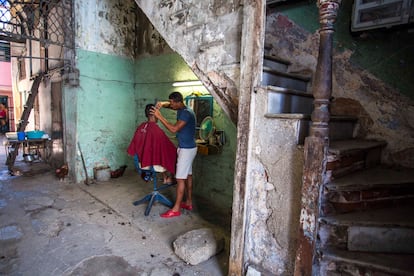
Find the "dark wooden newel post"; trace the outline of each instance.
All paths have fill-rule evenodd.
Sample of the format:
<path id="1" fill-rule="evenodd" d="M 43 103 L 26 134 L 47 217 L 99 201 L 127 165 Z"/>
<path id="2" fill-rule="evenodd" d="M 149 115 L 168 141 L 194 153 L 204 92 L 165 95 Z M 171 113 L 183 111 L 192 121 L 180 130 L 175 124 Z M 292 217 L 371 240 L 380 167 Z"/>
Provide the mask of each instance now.
<path id="1" fill-rule="evenodd" d="M 313 90 L 314 100 L 314 110 L 312 114 L 312 122 L 310 132 L 310 136 L 305 139 L 303 179 L 299 236 L 295 264 L 295 275 L 311 275 L 313 261 L 315 254 L 315 244 L 317 232 L 317 220 L 319 216 L 319 190 L 325 179 L 326 155 L 329 144 L 329 104 L 332 91 L 332 57 L 334 25 L 341 0 L 318 0 L 320 28 L 319 32 L 320 38 L 318 62 L 316 70 Z"/>

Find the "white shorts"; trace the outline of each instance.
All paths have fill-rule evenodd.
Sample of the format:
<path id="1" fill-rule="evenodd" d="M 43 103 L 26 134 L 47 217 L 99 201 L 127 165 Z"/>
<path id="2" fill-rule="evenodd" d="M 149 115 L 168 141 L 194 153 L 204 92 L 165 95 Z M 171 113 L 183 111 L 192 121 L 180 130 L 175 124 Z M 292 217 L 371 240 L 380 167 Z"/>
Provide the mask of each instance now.
<path id="1" fill-rule="evenodd" d="M 192 164 L 195 157 L 197 153 L 197 147 L 193 148 L 177 148 L 177 160 L 176 173 L 175 178 L 178 179 L 187 179 L 188 175 L 192 175 Z"/>

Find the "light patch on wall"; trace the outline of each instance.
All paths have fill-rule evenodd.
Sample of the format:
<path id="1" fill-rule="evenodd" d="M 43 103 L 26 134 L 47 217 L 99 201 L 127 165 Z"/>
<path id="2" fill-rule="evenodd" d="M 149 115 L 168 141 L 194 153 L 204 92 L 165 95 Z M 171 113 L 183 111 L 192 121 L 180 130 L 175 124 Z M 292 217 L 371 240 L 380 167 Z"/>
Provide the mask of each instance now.
<path id="1" fill-rule="evenodd" d="M 300 220 L 304 235 L 311 240 L 313 240 L 313 237 L 312 233 L 314 232 L 315 226 L 315 218 L 312 214 L 308 214 L 308 212 L 304 209 L 302 209 L 301 212 L 300 216 Z"/>
<path id="2" fill-rule="evenodd" d="M 171 85 L 174 87 L 178 87 L 193 86 L 202 86 L 202 82 L 200 81 L 181 81 L 179 82 L 175 82 Z"/>
<path id="3" fill-rule="evenodd" d="M 256 146 L 255 149 L 255 153 L 258 155 L 260 155 L 261 151 L 261 147 L 260 146 Z"/>

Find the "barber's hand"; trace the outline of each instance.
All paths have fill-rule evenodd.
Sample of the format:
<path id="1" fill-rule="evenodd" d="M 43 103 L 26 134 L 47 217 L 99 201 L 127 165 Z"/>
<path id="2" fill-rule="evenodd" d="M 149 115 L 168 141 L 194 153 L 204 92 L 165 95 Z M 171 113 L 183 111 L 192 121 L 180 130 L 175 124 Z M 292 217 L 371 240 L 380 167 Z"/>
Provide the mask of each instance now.
<path id="1" fill-rule="evenodd" d="M 150 112 L 150 114 L 156 116 L 154 117 L 159 118 L 161 114 L 159 110 L 159 108 L 157 108 L 158 102 L 157 105 L 153 107 L 152 108 Z"/>
<path id="2" fill-rule="evenodd" d="M 155 106 L 155 108 L 159 109 L 162 108 L 164 103 L 162 102 L 157 102 Z"/>

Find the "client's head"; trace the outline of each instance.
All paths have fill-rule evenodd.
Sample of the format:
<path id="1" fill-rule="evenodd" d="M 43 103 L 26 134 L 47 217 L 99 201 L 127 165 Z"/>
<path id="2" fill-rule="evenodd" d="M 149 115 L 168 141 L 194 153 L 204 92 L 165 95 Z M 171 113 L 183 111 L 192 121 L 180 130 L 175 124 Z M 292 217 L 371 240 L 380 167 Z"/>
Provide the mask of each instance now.
<path id="1" fill-rule="evenodd" d="M 145 116 L 149 119 L 153 117 L 154 117 L 151 113 L 152 108 L 156 106 L 153 104 L 147 104 L 145 108 Z"/>

